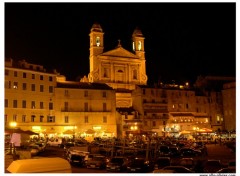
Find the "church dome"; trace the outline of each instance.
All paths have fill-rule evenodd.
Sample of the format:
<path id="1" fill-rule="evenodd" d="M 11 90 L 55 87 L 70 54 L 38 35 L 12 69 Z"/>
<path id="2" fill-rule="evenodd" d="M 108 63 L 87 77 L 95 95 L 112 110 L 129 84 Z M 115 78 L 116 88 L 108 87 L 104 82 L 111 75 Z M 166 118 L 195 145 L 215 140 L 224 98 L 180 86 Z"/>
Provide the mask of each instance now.
<path id="1" fill-rule="evenodd" d="M 134 30 L 133 35 L 134 36 L 144 37 L 143 36 L 143 35 L 140 29 L 138 27 Z"/>
<path id="2" fill-rule="evenodd" d="M 101 28 L 100 24 L 96 23 L 94 23 L 91 29 L 91 31 L 102 32 L 102 28 Z"/>

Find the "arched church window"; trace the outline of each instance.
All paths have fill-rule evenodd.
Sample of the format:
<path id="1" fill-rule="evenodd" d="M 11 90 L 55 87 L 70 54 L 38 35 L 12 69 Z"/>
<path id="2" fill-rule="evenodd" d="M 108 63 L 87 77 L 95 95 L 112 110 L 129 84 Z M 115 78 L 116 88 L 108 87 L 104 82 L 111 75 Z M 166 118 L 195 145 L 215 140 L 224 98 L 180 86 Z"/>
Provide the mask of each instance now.
<path id="1" fill-rule="evenodd" d="M 133 70 L 133 79 L 137 79 L 137 70 Z"/>
<path id="2" fill-rule="evenodd" d="M 123 71 L 122 70 L 118 70 L 119 73 L 123 73 Z"/>
<path id="3" fill-rule="evenodd" d="M 105 78 L 108 77 L 108 72 L 107 68 L 104 68 L 104 74 L 103 75 Z"/>
<path id="4" fill-rule="evenodd" d="M 100 44 L 100 37 L 96 37 L 96 44 L 99 48 Z"/>

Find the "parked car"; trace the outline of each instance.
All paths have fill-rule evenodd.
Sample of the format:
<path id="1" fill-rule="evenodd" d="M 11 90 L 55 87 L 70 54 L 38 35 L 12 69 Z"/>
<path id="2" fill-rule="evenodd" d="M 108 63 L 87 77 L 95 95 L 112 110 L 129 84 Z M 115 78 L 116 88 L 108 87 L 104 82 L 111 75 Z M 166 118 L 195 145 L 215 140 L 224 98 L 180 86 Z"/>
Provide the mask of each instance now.
<path id="1" fill-rule="evenodd" d="M 179 165 L 183 166 L 191 170 L 195 169 L 194 168 L 194 162 L 193 158 L 181 158 L 179 161 Z"/>
<path id="2" fill-rule="evenodd" d="M 161 169 L 160 168 L 158 172 L 156 169 L 155 173 L 161 173 L 161 170 L 163 170 L 162 174 L 163 173 L 167 173 L 163 171 L 166 170 L 170 172 L 171 170 L 173 174 L 174 173 L 194 173 L 194 172 L 187 168 L 183 166 L 167 166 L 165 167 Z"/>
<path id="3" fill-rule="evenodd" d="M 40 150 L 38 145 L 32 144 L 28 146 L 27 145 L 27 150 L 29 150 L 32 156 L 35 156 L 39 154 Z"/>
<path id="4" fill-rule="evenodd" d="M 203 168 L 203 172 L 206 173 L 215 173 L 221 169 L 223 168 L 221 163 L 220 160 L 207 160 L 204 164 Z"/>
<path id="5" fill-rule="evenodd" d="M 118 172 L 125 172 L 126 170 L 127 164 L 129 161 L 127 157 L 118 156 L 110 158 L 109 162 L 107 163 L 106 168 L 107 171 Z"/>
<path id="6" fill-rule="evenodd" d="M 61 147 L 62 141 L 62 139 L 53 139 L 55 140 L 50 140 L 47 142 L 47 146 L 50 146 Z"/>
<path id="7" fill-rule="evenodd" d="M 153 163 L 152 163 L 144 158 L 133 158 L 127 165 L 127 172 L 130 173 L 148 173 L 153 171 L 154 167 Z"/>
<path id="8" fill-rule="evenodd" d="M 185 147 L 183 148 L 181 148 L 180 151 L 180 155 L 183 157 L 191 157 L 200 156 L 201 155 L 201 151 L 199 150 L 194 149 Z"/>
<path id="9" fill-rule="evenodd" d="M 159 155 L 162 156 L 170 156 L 170 153 L 169 146 L 163 145 L 162 144 L 159 148 Z"/>
<path id="10" fill-rule="evenodd" d="M 216 173 L 236 173 L 236 168 L 232 167 L 226 167 L 228 168 L 223 168 L 217 171 Z"/>
<path id="11" fill-rule="evenodd" d="M 102 169 L 106 168 L 106 162 L 107 158 L 105 156 L 101 155 L 94 155 L 91 159 L 86 161 L 86 167 L 89 168 L 95 168 Z"/>
<path id="12" fill-rule="evenodd" d="M 171 164 L 171 158 L 169 157 L 159 157 L 155 160 L 154 165 L 154 169 L 157 170 L 155 169 L 160 169 L 166 166 L 170 166 Z"/>
<path id="13" fill-rule="evenodd" d="M 34 144 L 39 146 L 40 153 L 41 152 L 43 152 L 44 151 L 46 147 L 46 143 L 41 142 L 37 142 Z"/>
<path id="14" fill-rule="evenodd" d="M 87 151 L 82 149 L 82 147 L 71 147 L 66 150 L 66 155 L 65 153 L 66 158 L 70 163 L 71 164 L 77 164 L 81 166 L 85 166 L 86 162 L 88 159 L 88 157 L 90 153 Z"/>
<path id="15" fill-rule="evenodd" d="M 178 147 L 174 146 L 170 146 L 169 148 L 170 152 L 170 156 L 173 157 L 179 157 L 180 155 L 180 151 Z"/>

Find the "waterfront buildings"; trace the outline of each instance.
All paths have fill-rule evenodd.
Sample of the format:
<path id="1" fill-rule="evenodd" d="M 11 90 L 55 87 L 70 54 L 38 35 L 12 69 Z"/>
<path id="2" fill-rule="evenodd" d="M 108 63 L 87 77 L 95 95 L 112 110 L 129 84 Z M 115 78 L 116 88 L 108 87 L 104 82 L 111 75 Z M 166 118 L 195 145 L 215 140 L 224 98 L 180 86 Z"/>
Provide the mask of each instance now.
<path id="1" fill-rule="evenodd" d="M 144 45 L 144 37 L 140 29 L 134 29 L 132 37 L 132 51 L 128 51 L 122 47 L 120 41 L 115 49 L 104 52 L 104 32 L 99 24 L 94 24 L 90 31 L 90 53 L 89 57 L 90 69 L 88 76 L 83 77 L 80 82 L 72 81 L 67 81 L 64 75 L 62 75 L 55 70 L 48 72 L 43 66 L 30 63 L 24 60 L 5 59 L 5 126 L 8 127 L 10 122 L 17 122 L 17 127 L 26 130 L 31 130 L 37 132 L 41 135 L 56 136 L 63 136 L 84 137 L 91 140 L 95 137 L 125 137 L 126 135 L 143 134 L 152 134 L 161 136 L 178 135 L 185 133 L 208 132 L 219 130 L 236 130 L 236 121 L 235 78 L 223 77 L 198 77 L 194 87 L 185 82 L 183 85 L 161 83 L 154 86 L 147 85 L 146 64 Z"/>

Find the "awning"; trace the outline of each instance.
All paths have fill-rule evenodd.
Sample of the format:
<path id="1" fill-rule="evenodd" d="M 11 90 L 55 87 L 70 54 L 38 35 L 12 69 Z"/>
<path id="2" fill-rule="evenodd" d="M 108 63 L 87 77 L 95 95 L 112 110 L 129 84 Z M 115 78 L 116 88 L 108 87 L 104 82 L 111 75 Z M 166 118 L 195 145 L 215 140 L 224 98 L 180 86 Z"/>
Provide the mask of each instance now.
<path id="1" fill-rule="evenodd" d="M 181 134 L 190 134 L 192 132 L 185 130 L 184 130 L 179 133 Z"/>
<path id="2" fill-rule="evenodd" d="M 96 132 L 92 129 L 88 129 L 85 133 L 90 134 L 94 134 Z"/>
<path id="3" fill-rule="evenodd" d="M 37 135 L 39 134 L 32 131 L 28 130 L 26 131 L 19 129 L 21 128 L 16 129 L 12 129 L 6 128 L 5 131 L 5 133 L 11 134 L 13 133 L 24 134 L 33 135 Z"/>
<path id="4" fill-rule="evenodd" d="M 64 134 L 69 134 L 73 135 L 74 133 L 74 131 L 72 130 L 67 130 L 62 133 Z"/>
<path id="5" fill-rule="evenodd" d="M 173 116 L 193 116 L 193 114 L 191 113 L 169 113 Z"/>
<path id="6" fill-rule="evenodd" d="M 212 132 L 212 129 L 204 128 L 200 129 L 196 132 L 203 133 L 208 133 Z"/>

